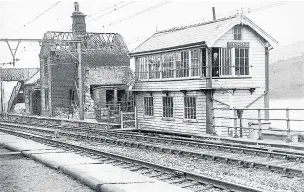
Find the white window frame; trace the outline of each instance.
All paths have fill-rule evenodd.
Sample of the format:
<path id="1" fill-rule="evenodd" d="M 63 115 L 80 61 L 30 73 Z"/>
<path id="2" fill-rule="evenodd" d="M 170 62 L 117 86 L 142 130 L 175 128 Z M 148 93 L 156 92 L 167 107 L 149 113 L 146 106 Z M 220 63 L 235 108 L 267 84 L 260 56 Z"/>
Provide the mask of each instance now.
<path id="1" fill-rule="evenodd" d="M 197 97 L 195 96 L 189 95 L 191 96 L 184 96 L 184 119 L 187 120 L 196 120 L 197 118 Z M 190 113 L 190 117 L 190 119 L 188 114 L 187 116 L 187 111 L 189 110 L 189 111 L 193 110 L 194 111 L 193 114 L 195 114 L 191 116 L 191 111 Z M 189 102 L 191 101 L 186 101 L 186 99 L 191 99 L 189 98 L 194 99 L 194 102 Z M 194 103 L 194 107 L 193 105 L 188 106 L 187 108 L 186 105 L 187 102 L 192 104 Z M 195 117 L 193 118 L 191 118 L 191 117 Z"/>
<path id="2" fill-rule="evenodd" d="M 148 116 L 150 117 L 154 116 L 154 100 L 153 96 L 144 96 L 143 102 L 144 110 L 144 116 Z M 152 99 L 152 102 L 149 100 Z M 145 102 L 147 101 L 148 103 Z M 146 105 L 147 104 L 149 105 Z"/>
<path id="3" fill-rule="evenodd" d="M 240 62 L 242 59 L 244 62 L 244 67 L 243 65 L 244 70 L 244 74 L 240 74 L 240 71 L 239 74 L 236 74 L 236 62 L 234 66 L 235 66 L 233 71 L 234 71 L 235 76 L 249 76 L 250 74 L 250 48 L 246 47 L 248 48 L 235 48 L 235 51 L 233 60 L 236 61 L 236 53 L 237 49 L 240 50 L 244 50 L 244 57 L 241 57 L 240 54 L 241 56 L 241 52 L 239 52 L 239 63 L 240 68 L 238 69 L 241 69 Z M 246 63 L 246 57 L 248 61 L 248 74 L 246 74 L 245 65 L 246 67 L 245 61 Z M 247 49 L 248 51 L 248 55 L 247 58 L 245 54 L 246 52 L 245 50 Z"/>
<path id="4" fill-rule="evenodd" d="M 173 119 L 174 117 L 174 97 L 172 96 L 163 96 L 162 99 L 162 117 L 164 118 Z M 165 114 L 168 114 L 164 112 L 168 110 L 166 110 L 164 109 L 169 107 L 164 105 L 165 104 L 164 101 L 165 98 L 171 98 L 172 100 L 172 107 L 170 105 L 169 108 L 172 108 L 172 112 L 172 116 L 165 116 Z M 170 109 L 169 111 L 171 111 Z M 167 102 L 168 104 L 168 101 Z"/>

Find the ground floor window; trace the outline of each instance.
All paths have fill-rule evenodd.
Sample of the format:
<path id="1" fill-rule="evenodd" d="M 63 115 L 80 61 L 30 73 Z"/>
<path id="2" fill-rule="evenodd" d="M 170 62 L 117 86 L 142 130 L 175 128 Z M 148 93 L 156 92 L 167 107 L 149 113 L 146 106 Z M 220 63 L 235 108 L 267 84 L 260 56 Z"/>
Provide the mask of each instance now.
<path id="1" fill-rule="evenodd" d="M 184 118 L 187 119 L 196 119 L 196 97 L 190 96 L 186 96 L 188 97 L 184 97 Z"/>
<path id="2" fill-rule="evenodd" d="M 163 117 L 173 118 L 173 97 L 163 97 Z"/>
<path id="3" fill-rule="evenodd" d="M 154 115 L 153 104 L 153 97 L 144 97 L 144 115 L 148 116 L 152 116 Z"/>

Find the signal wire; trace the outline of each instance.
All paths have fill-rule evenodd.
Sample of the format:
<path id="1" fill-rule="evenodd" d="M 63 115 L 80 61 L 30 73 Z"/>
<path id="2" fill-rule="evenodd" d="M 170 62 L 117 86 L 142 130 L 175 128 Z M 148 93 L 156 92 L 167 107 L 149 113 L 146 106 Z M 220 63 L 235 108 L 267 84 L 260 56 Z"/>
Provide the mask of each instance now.
<path id="1" fill-rule="evenodd" d="M 129 19 L 131 19 L 137 16 L 145 13 L 149 11 L 151 11 L 167 4 L 173 2 L 171 1 L 165 1 L 167 2 L 163 2 L 155 5 L 143 10 L 136 13 L 132 15 L 126 17 L 119 20 L 117 20 L 113 22 L 106 24 L 102 26 L 104 28 L 105 27 L 119 23 L 120 23 Z"/>

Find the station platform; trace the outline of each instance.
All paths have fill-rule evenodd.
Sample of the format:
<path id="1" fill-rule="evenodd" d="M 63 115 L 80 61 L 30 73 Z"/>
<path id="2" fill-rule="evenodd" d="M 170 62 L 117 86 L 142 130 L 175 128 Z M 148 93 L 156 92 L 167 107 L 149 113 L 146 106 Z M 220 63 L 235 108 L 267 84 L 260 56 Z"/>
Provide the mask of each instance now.
<path id="1" fill-rule="evenodd" d="M 144 176 L 143 175 L 108 164 L 103 163 L 97 159 L 94 159 L 53 147 L 49 146 L 30 140 L 6 134 L 0 132 L 0 144 L 11 150 L 18 151 L 24 155 L 42 163 L 50 167 L 57 169 L 70 176 L 78 180 L 96 191 L 103 192 L 153 192 L 157 191 L 176 192 L 190 192 L 190 190 L 185 189 L 151 178 Z"/>

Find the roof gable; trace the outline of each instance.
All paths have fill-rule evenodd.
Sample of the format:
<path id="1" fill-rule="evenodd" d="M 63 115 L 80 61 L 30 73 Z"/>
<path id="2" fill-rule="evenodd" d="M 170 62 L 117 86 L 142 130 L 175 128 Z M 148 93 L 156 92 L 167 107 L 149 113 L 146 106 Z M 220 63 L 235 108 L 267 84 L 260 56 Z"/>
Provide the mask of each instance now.
<path id="1" fill-rule="evenodd" d="M 153 35 L 140 45 L 132 51 L 131 51 L 130 55 L 142 54 L 157 51 L 159 51 L 170 48 L 172 49 L 178 47 L 197 44 L 205 44 L 209 47 L 212 47 L 214 43 L 234 26 L 238 24 L 242 24 L 250 26 L 254 30 L 272 46 L 277 45 L 277 41 L 265 32 L 244 15 L 235 15 L 230 17 L 224 18 L 209 22 L 202 23 L 185 27 L 175 28 L 158 32 Z"/>

